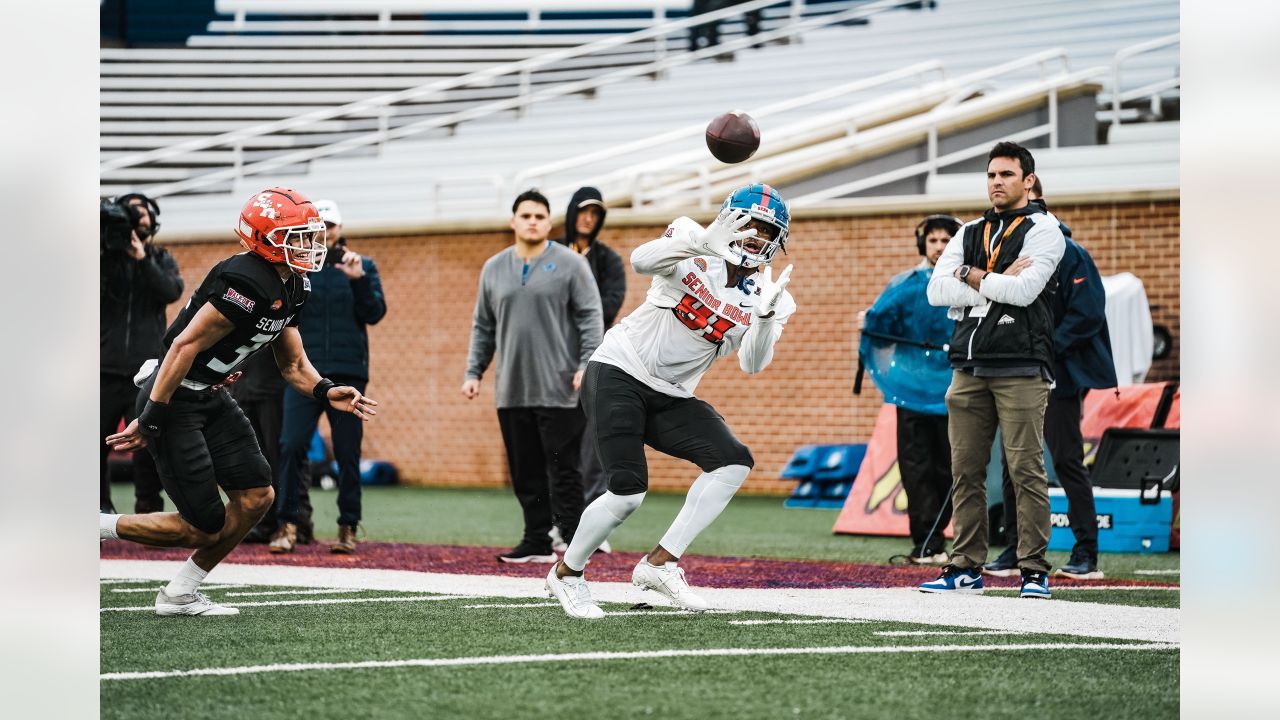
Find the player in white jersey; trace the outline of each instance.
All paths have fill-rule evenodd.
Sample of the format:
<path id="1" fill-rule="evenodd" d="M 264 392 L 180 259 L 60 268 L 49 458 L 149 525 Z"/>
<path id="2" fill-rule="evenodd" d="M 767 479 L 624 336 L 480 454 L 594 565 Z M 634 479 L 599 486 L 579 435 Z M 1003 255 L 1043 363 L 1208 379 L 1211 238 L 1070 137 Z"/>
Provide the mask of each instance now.
<path id="1" fill-rule="evenodd" d="M 770 262 L 787 241 L 790 211 L 776 189 L 762 183 L 739 188 L 727 198 L 718 217 L 706 229 L 686 216 L 675 219 L 661 237 L 636 248 L 630 259 L 635 271 L 654 277 L 645 302 L 608 332 L 588 364 L 582 388 L 582 403 L 592 427 L 609 490 L 584 511 L 576 534 L 563 559 L 548 572 L 546 588 L 572 618 L 593 619 L 604 617 L 581 576 L 592 553 L 643 502 L 648 485 L 644 445 L 696 464 L 703 471 L 690 488 L 684 507 L 656 547 L 634 568 L 632 583 L 667 596 L 677 608 L 705 611 L 708 603 L 690 590 L 678 561 L 695 537 L 723 511 L 754 465 L 750 450 L 736 438 L 721 415 L 711 405 L 693 396 L 699 381 L 717 358 L 737 353 L 740 367 L 747 373 L 759 373 L 771 363 L 775 345 L 797 305 L 786 289 L 792 268 L 789 264 L 774 281 Z"/>

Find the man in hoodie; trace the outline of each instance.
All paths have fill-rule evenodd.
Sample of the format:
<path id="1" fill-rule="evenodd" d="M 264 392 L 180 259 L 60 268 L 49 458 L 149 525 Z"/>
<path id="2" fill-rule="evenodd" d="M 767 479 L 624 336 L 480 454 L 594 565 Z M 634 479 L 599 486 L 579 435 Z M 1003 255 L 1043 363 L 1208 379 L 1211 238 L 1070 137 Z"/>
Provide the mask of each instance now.
<path id="1" fill-rule="evenodd" d="M 1105 311 L 1106 296 L 1098 269 L 1087 250 L 1073 240 L 1070 228 L 1059 220 L 1059 227 L 1066 239 L 1065 252 L 1057 270 L 1058 291 L 1052 305 L 1054 321 L 1054 375 L 1057 382 L 1050 393 L 1044 419 L 1044 435 L 1059 481 L 1068 500 L 1068 521 L 1076 540 L 1069 562 L 1054 573 L 1076 579 L 1103 579 L 1103 574 L 1098 568 L 1098 527 L 1092 484 L 1085 465 L 1081 423 L 1083 396 L 1089 390 L 1115 387 L 1117 383 Z M 1013 487 L 1006 467 L 1003 479 L 1006 541 L 1010 544 L 997 559 L 984 566 L 984 572 L 998 576 L 1017 574 L 1017 544 L 1018 528 Z M 1037 177 L 1030 194 L 1031 203 L 1049 211 L 1043 198 L 1041 182 Z"/>
<path id="2" fill-rule="evenodd" d="M 134 419 L 138 390 L 132 378 L 146 360 L 161 356 L 164 348 L 162 340 L 166 327 L 165 307 L 180 298 L 184 287 L 177 263 L 167 251 L 153 242 L 159 228 L 159 208 L 156 201 L 137 193 L 122 196 L 116 202 L 128 212 L 132 231 L 130 243 L 124 247 L 100 246 L 100 511 L 114 513 L 109 487 L 108 456 L 110 449 L 103 439 L 117 432 L 122 417 L 126 425 Z M 159 475 L 151 455 L 146 452 L 134 452 L 132 460 L 136 513 L 160 512 L 164 509 Z"/>
<path id="3" fill-rule="evenodd" d="M 582 187 L 575 192 L 566 211 L 564 235 L 556 241 L 569 247 L 585 258 L 598 287 L 602 308 L 603 324 L 602 333 L 612 327 L 623 303 L 626 290 L 626 277 L 622 260 L 618 253 L 597 239 L 603 228 L 607 211 L 600 192 L 595 187 Z M 586 504 L 590 504 L 607 490 L 603 469 L 595 450 L 595 437 L 588 423 L 583 435 L 581 457 L 581 466 Z M 553 536 L 554 549 L 562 553 L 564 542 Z M 607 543 L 600 548 L 608 552 Z"/>

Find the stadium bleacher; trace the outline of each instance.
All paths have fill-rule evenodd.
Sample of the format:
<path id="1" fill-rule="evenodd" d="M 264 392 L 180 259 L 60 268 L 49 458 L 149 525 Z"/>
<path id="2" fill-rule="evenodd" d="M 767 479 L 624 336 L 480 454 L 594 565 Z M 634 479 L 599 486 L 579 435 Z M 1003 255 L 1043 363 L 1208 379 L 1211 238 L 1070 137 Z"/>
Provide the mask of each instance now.
<path id="1" fill-rule="evenodd" d="M 461 87 L 400 105 L 380 119 L 381 104 L 309 122 L 296 130 L 252 135 L 178 157 L 117 167 L 111 165 L 147 150 L 313 112 L 325 113 L 346 101 L 361 101 L 432 78 L 455 79 L 468 70 L 497 68 L 601 35 L 491 31 L 481 37 L 441 33 L 231 34 L 192 37 L 186 50 L 103 50 L 103 193 L 142 188 L 168 195 L 165 208 L 176 208 L 168 232 L 197 234 L 219 229 L 240 196 L 264 184 L 287 183 L 308 187 L 315 194 L 341 194 L 352 215 L 392 226 L 495 216 L 518 184 L 530 182 L 555 190 L 589 180 L 600 183 L 607 196 L 657 207 L 690 202 L 678 181 L 700 176 L 703 197 L 722 187 L 704 179 L 724 170 L 701 150 L 700 124 L 729 108 L 754 110 L 810 95 L 814 100 L 768 114 L 757 160 L 737 166 L 722 182 L 781 171 L 785 181 L 799 184 L 840 168 L 807 166 L 793 138 L 809 138 L 810 156 L 826 153 L 825 141 L 857 145 L 850 137 L 896 119 L 907 122 L 966 89 L 960 81 L 982 70 L 1046 50 L 1044 36 L 1065 53 L 1065 60 L 1029 63 L 966 88 L 989 97 L 1031 86 L 1052 71 L 1062 76 L 1096 67 L 1100 73 L 1059 86 L 1066 93 L 1093 88 L 1099 127 L 1108 124 L 1116 52 L 1178 32 L 1178 5 L 1170 0 L 1136 0 L 1085 6 L 1064 0 L 1009 7 L 994 0 L 943 2 L 921 12 L 895 8 L 903 3 L 828 3 L 795 42 L 749 47 L 726 22 L 725 62 L 703 61 L 647 67 L 660 50 L 668 60 L 683 54 L 685 28 L 655 33 L 651 17 L 648 37 L 554 64 L 528 77 L 528 89 L 549 96 L 523 112 L 476 110 L 485 103 L 512 102 L 522 87 L 518 74 L 493 79 L 489 87 Z M 1177 179 L 1177 125 L 1127 138 L 1127 123 L 1115 126 L 1106 146 L 1051 148 L 1041 161 L 1055 170 L 1055 189 L 1074 187 L 1087 166 L 1132 163 L 1131 182 L 1160 185 Z M 1125 59 L 1121 91 L 1173 84 L 1153 94 L 1176 100 L 1177 43 Z M 1023 29 L 982 54 L 947 40 L 983 26 L 996 10 Z M 941 69 L 826 97 L 814 95 L 908 67 L 924 58 L 925 47 Z M 961 166 L 929 173 L 912 192 L 944 196 L 969 181 Z M 252 91 L 253 68 L 259 79 L 292 67 L 288 92 Z M 225 168 L 279 158 L 282 152 L 293 153 L 268 171 L 237 179 Z M 833 10 L 856 13 L 868 7 L 869 24 L 824 23 Z M 902 102 L 867 116 L 850 112 L 888 97 Z M 1137 108 L 1149 99 L 1127 99 L 1121 120 L 1148 119 Z M 779 6 L 766 32 L 786 32 L 788 7 Z M 363 145 L 380 128 L 407 133 L 404 138 Z M 214 182 L 166 186 L 219 170 L 228 175 Z M 851 194 L 900 193 L 901 184 L 888 184 Z M 651 165 L 654 157 L 668 158 L 684 175 Z M 595 87 L 590 84 L 620 70 L 632 75 Z M 851 164 L 874 158 L 865 148 L 846 157 Z M 566 80 L 586 84 L 580 91 L 562 93 Z M 239 38 L 215 48 L 207 42 L 214 37 Z M 824 131 L 810 126 L 820 118 L 829 121 Z M 953 82 L 939 95 L 941 76 Z M 274 33 L 291 26 L 260 26 Z M 221 20 L 210 31 L 230 30 Z M 171 77 L 178 87 L 159 89 Z"/>

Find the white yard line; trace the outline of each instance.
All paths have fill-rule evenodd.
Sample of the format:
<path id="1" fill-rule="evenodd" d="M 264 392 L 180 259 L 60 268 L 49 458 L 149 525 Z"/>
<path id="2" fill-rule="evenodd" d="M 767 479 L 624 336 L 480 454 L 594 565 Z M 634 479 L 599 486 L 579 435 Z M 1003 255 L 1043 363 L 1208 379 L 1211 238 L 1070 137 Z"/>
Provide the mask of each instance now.
<path id="1" fill-rule="evenodd" d="M 717 608 L 738 611 L 755 611 L 814 617 L 831 617 L 993 630 L 1004 630 L 1167 643 L 1179 642 L 1180 609 L 1114 605 L 1091 602 L 1032 602 L 1015 597 L 930 595 L 910 588 L 776 589 L 741 589 L 699 588 L 696 574 L 689 579 L 700 595 Z M 213 570 L 210 578 L 222 582 L 311 588 L 356 587 L 373 590 L 437 593 L 478 597 L 532 600 L 545 598 L 542 578 L 427 573 L 402 570 L 304 567 L 300 566 L 223 564 Z M 101 560 L 99 573 L 104 577 L 169 579 L 181 565 L 179 561 Z M 629 583 L 591 582 L 592 594 L 599 601 L 632 604 L 651 599 Z"/>
<path id="2" fill-rule="evenodd" d="M 836 618 L 820 618 L 816 619 L 767 619 L 745 620 L 729 620 L 727 624 L 734 625 L 749 626 L 783 624 L 793 625 L 814 624 L 859 624 L 866 623 L 867 620 Z"/>
<path id="3" fill-rule="evenodd" d="M 1012 631 L 876 631 L 873 635 L 887 637 L 914 637 L 937 636 L 984 636 L 1007 635 L 1019 635 L 1026 634 Z"/>
<path id="4" fill-rule="evenodd" d="M 1141 575 L 1149 575 L 1153 576 L 1160 575 L 1180 575 L 1180 569 L 1145 570 L 1134 570 L 1134 574 Z"/>
<path id="5" fill-rule="evenodd" d="M 149 587 L 112 589 L 111 592 L 116 593 L 155 593 L 159 588 L 153 584 Z M 212 584 L 210 585 L 203 585 L 198 589 L 202 591 L 239 588 L 247 587 L 243 584 Z"/>
<path id="6" fill-rule="evenodd" d="M 320 589 L 300 590 L 276 590 L 266 591 L 232 592 L 225 593 L 225 597 L 271 596 L 272 595 L 317 595 L 350 593 L 365 592 L 365 590 L 360 588 L 318 588 Z"/>
<path id="7" fill-rule="evenodd" d="M 107 579 L 100 579 L 100 585 L 127 584 L 132 584 L 145 582 L 149 581 L 147 579 L 129 578 L 115 578 Z"/>
<path id="8" fill-rule="evenodd" d="M 1010 645 L 838 646 L 834 647 L 683 649 L 625 652 L 594 652 L 561 654 L 435 658 L 324 663 L 305 663 L 203 668 L 181 670 L 102 673 L 100 680 L 127 680 L 201 676 L 234 676 L 281 672 L 418 667 L 458 667 L 591 661 L 641 660 L 683 657 L 718 657 L 932 653 L 961 653 L 1066 650 L 1175 651 L 1178 646 L 1161 643 L 1133 644 L 1105 643 L 1037 643 Z"/>
<path id="9" fill-rule="evenodd" d="M 1148 590 L 1159 591 L 1180 591 L 1180 586 L 1174 585 L 1145 585 L 1141 586 L 1127 585 L 1078 585 L 1064 586 L 1051 584 L 1050 588 L 1051 592 L 1086 590 L 1095 590 L 1138 591 Z M 990 590 L 1011 590 L 1016 592 L 1019 588 L 986 588 Z"/>
<path id="10" fill-rule="evenodd" d="M 465 599 L 477 597 L 473 595 L 414 595 L 372 598 L 347 598 L 300 600 L 265 601 L 249 602 L 219 603 L 225 606 L 237 608 L 248 607 L 271 607 L 301 605 L 319 605 L 365 603 L 394 602 L 416 602 Z M 154 611 L 154 606 L 134 606 L 132 607 L 109 607 L 101 608 L 99 612 L 131 612 Z"/>
<path id="11" fill-rule="evenodd" d="M 559 602 L 548 602 L 546 603 L 519 603 L 497 604 L 482 604 L 464 605 L 462 609 L 509 609 L 532 608 L 555 607 L 560 607 Z"/>

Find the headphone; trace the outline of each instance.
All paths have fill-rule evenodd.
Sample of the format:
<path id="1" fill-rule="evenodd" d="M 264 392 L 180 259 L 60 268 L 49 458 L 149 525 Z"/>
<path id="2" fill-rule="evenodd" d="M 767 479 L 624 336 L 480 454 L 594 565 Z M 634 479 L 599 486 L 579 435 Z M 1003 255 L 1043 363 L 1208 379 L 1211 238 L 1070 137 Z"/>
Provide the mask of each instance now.
<path id="1" fill-rule="evenodd" d="M 159 233 L 160 223 L 159 219 L 160 211 L 158 204 L 155 200 L 141 193 L 128 193 L 115 198 L 115 202 L 128 209 L 131 200 L 136 199 L 141 199 L 148 209 L 151 220 L 151 238 Z M 130 212 L 131 221 L 136 221 L 133 212 Z"/>
<path id="2" fill-rule="evenodd" d="M 931 223 L 936 222 L 944 222 L 954 224 L 955 229 L 951 231 L 952 236 L 959 231 L 960 227 L 964 224 L 959 218 L 945 214 L 934 214 L 926 217 L 917 225 L 914 232 L 916 240 L 916 244 L 919 255 L 925 256 L 925 235 L 927 226 Z"/>

